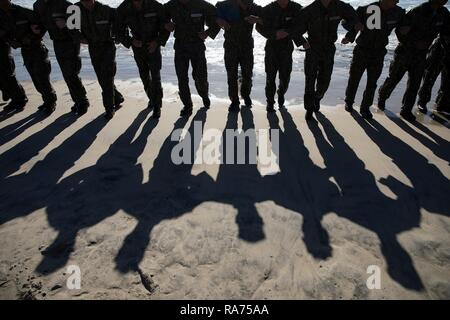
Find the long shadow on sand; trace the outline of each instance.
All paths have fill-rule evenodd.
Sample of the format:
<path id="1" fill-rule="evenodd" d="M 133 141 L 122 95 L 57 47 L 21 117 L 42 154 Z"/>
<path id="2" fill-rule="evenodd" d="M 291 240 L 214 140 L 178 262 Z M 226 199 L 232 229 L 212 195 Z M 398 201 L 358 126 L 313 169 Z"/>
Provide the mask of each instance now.
<path id="1" fill-rule="evenodd" d="M 302 215 L 304 242 L 309 253 L 317 259 L 327 259 L 333 255 L 328 233 L 321 222 L 325 215 L 332 212 L 376 233 L 379 238 L 390 276 L 407 289 L 421 290 L 423 285 L 409 255 L 401 246 L 396 238 L 399 233 L 420 226 L 420 207 L 448 217 L 448 180 L 422 156 L 376 123 L 368 123 L 359 118 L 355 119 L 366 132 L 408 177 L 415 188 L 410 188 L 391 177 L 383 181 L 397 196 L 396 200 L 387 197 L 379 190 L 374 176 L 325 117 L 318 115 L 323 131 L 316 122 L 308 124 L 327 168 L 323 169 L 314 164 L 294 121 L 286 109 L 280 110 L 284 130 L 280 128 L 278 115 L 267 114 L 270 129 L 279 129 L 279 147 L 276 151 L 280 173 L 262 176 L 248 153 L 246 164 L 221 164 L 216 181 L 205 173 L 191 175 L 192 164 L 175 165 L 170 155 L 179 141 L 171 137 L 185 127 L 191 134 L 184 137 L 196 137 L 193 131 L 204 126 L 207 118 L 206 110 L 200 109 L 190 120 L 182 118 L 175 122 L 171 133 L 165 140 L 150 172 L 148 182 L 143 183 L 142 167 L 137 162 L 158 122 L 148 119 L 148 110 L 142 111 L 125 131 L 93 165 L 64 178 L 64 174 L 91 145 L 105 123 L 99 117 L 75 133 L 34 166 L 29 172 L 13 176 L 9 176 L 50 141 L 50 136 L 64 129 L 69 124 L 62 118 L 12 148 L 25 156 L 14 159 L 15 152 L 0 156 L 0 164 L 6 165 L 1 170 L 0 213 L 0 225 L 45 207 L 50 225 L 58 232 L 57 238 L 43 251 L 43 259 L 36 270 L 44 274 L 53 273 L 66 264 L 74 247 L 77 235 L 81 230 L 91 227 L 122 210 L 136 219 L 137 225 L 125 239 L 115 259 L 117 269 L 121 272 L 137 271 L 149 244 L 152 229 L 163 220 L 173 219 L 191 211 L 204 202 L 211 201 L 232 205 L 237 210 L 236 221 L 239 239 L 254 243 L 265 238 L 264 223 L 256 207 L 258 202 L 269 201 Z M 222 159 L 227 159 L 227 129 L 236 131 L 240 114 L 243 131 L 255 127 L 251 109 L 242 109 L 241 114 L 229 113 L 222 137 Z M 199 148 L 201 142 L 198 138 L 189 142 L 191 160 Z M 245 139 L 241 132 L 230 139 Z M 237 155 L 237 143 L 233 143 L 233 154 Z M 432 185 L 439 186 L 439 190 L 427 189 Z M 246 139 L 248 150 L 252 139 Z"/>

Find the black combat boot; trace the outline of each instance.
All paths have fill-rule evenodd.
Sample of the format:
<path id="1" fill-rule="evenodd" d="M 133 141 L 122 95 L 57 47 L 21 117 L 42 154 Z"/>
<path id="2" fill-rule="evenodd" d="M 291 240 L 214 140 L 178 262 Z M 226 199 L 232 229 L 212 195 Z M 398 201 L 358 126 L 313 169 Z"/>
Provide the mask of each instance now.
<path id="1" fill-rule="evenodd" d="M 202 98 L 203 102 L 203 106 L 207 109 L 209 109 L 211 104 L 211 102 L 209 98 L 210 97 L 204 97 Z"/>
<path id="2" fill-rule="evenodd" d="M 285 100 L 284 95 L 278 95 L 278 104 L 279 108 L 284 108 L 284 106 Z"/>
<path id="3" fill-rule="evenodd" d="M 412 122 L 416 120 L 416 118 L 412 113 L 411 111 L 407 110 L 402 110 L 400 113 L 401 117 L 410 122 Z"/>
<path id="4" fill-rule="evenodd" d="M 188 117 L 192 114 L 193 110 L 193 109 L 192 105 L 187 105 L 189 106 L 183 106 L 185 107 L 181 110 L 180 115 L 182 117 Z"/>
<path id="5" fill-rule="evenodd" d="M 346 103 L 345 106 L 345 110 L 350 113 L 352 113 L 354 110 L 353 105 L 348 103 Z"/>

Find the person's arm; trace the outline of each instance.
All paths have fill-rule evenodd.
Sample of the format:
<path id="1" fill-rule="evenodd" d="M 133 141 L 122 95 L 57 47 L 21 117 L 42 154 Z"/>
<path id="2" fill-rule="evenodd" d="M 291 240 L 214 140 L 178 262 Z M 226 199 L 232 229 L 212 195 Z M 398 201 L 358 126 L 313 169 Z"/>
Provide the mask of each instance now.
<path id="1" fill-rule="evenodd" d="M 408 35 L 411 29 L 411 28 L 418 16 L 418 12 L 417 8 L 413 8 L 405 14 L 403 16 L 398 26 L 395 31 L 398 41 L 403 44 L 407 42 Z"/>
<path id="2" fill-rule="evenodd" d="M 358 33 L 354 26 L 354 25 L 349 24 L 346 19 L 342 24 L 343 28 L 348 31 L 345 36 L 345 37 L 349 42 L 353 43 L 355 40 Z M 366 17 L 366 13 L 367 7 L 365 6 L 360 6 L 356 11 L 359 21 L 363 24 L 365 23 Z"/>
<path id="3" fill-rule="evenodd" d="M 399 36 L 402 37 L 406 35 L 409 31 L 410 30 L 410 26 L 407 25 L 406 20 L 406 10 L 402 8 L 400 8 L 401 12 L 398 17 L 399 19 L 395 29 L 395 32 L 398 39 L 400 40 Z"/>
<path id="4" fill-rule="evenodd" d="M 302 10 L 302 6 L 298 4 L 298 7 L 294 13 L 292 24 L 292 28 L 291 26 L 287 31 L 289 35 L 289 36 L 297 47 L 299 47 L 305 44 L 307 42 L 306 41 L 303 37 L 298 31 L 298 27 L 296 26 L 296 22 L 299 21 Z"/>
<path id="5" fill-rule="evenodd" d="M 44 36 L 47 31 L 46 27 L 45 26 L 40 20 L 40 13 L 41 15 L 39 8 L 40 3 L 39 2 L 35 2 L 33 5 L 32 24 L 32 29 L 35 34 Z"/>
<path id="6" fill-rule="evenodd" d="M 269 6 L 267 6 L 262 8 L 261 13 L 261 17 L 262 21 L 263 22 L 256 25 L 256 30 L 264 37 L 269 40 L 271 39 L 274 40 L 276 39 L 276 31 L 273 26 L 273 15 L 270 14 L 270 10 Z"/>
<path id="7" fill-rule="evenodd" d="M 349 4 L 342 2 L 341 3 L 342 7 L 341 8 L 342 17 L 345 22 L 348 26 L 349 28 L 353 28 L 356 32 L 361 31 L 362 31 L 364 27 L 360 20 L 360 19 L 355 9 Z"/>
<path id="8" fill-rule="evenodd" d="M 227 30 L 231 27 L 228 20 L 227 19 L 225 4 L 224 2 L 217 2 L 216 5 L 216 22 L 221 29 Z"/>
<path id="9" fill-rule="evenodd" d="M 24 9 L 24 10 L 26 17 L 30 24 L 32 32 L 33 32 L 33 40 L 37 40 L 42 38 L 45 34 L 47 30 L 46 29 L 44 25 L 40 19 L 40 17 L 36 10 L 34 10 Z"/>
<path id="10" fill-rule="evenodd" d="M 175 30 L 175 25 L 173 21 L 171 20 L 173 19 L 172 14 L 172 1 L 170 1 L 163 5 L 164 7 L 165 16 L 166 22 L 165 26 L 164 26 L 166 30 L 170 33 Z"/>
<path id="11" fill-rule="evenodd" d="M 254 3 L 252 3 L 250 9 L 249 8 L 250 17 L 249 15 L 246 19 L 247 22 L 254 24 L 261 24 L 263 23 L 262 16 L 262 7 Z"/>
<path id="12" fill-rule="evenodd" d="M 348 30 L 352 30 L 353 29 L 355 33 L 354 37 L 352 38 L 354 42 L 354 38 L 358 32 L 363 30 L 364 28 L 363 24 L 362 24 L 358 15 L 354 8 L 350 5 L 346 3 L 342 2 L 341 5 L 341 14 L 345 24 L 347 24 L 348 28 Z M 345 36 L 342 40 L 341 42 L 342 44 L 346 44 L 353 41 Z M 352 37 L 352 34 L 349 35 Z"/>
<path id="13" fill-rule="evenodd" d="M 450 55 L 450 41 L 447 40 L 450 38 L 450 12 L 448 11 L 446 11 L 446 17 L 445 15 L 444 25 L 441 32 L 440 33 L 441 44 L 443 49 L 444 49 L 447 57 L 449 57 Z M 443 39 L 448 39 L 446 40 Z"/>
<path id="14" fill-rule="evenodd" d="M 124 1 L 117 9 L 116 16 L 116 20 L 115 29 L 116 39 L 123 45 L 127 48 L 130 48 L 132 44 L 132 37 L 130 36 L 129 29 L 125 21 L 126 13 L 126 4 Z"/>
<path id="15" fill-rule="evenodd" d="M 205 1 L 203 4 L 206 25 L 208 26 L 208 30 L 205 30 L 206 34 L 212 39 L 216 39 L 215 38 L 220 31 L 220 28 L 216 21 L 217 15 L 216 11 L 216 7 L 211 4 L 210 4 Z"/>
<path id="16" fill-rule="evenodd" d="M 15 36 L 12 31 L 13 29 L 7 22 L 7 18 L 0 16 L 0 39 L 7 43 L 13 48 L 15 49 L 19 47 L 21 45 L 15 40 Z"/>
<path id="17" fill-rule="evenodd" d="M 167 15 L 165 11 L 165 7 L 163 5 L 159 5 L 158 10 L 157 16 L 159 17 L 159 24 L 158 29 L 159 27 L 158 37 L 157 42 L 158 40 L 158 45 L 163 46 L 165 46 L 169 38 L 170 34 L 170 32 L 166 30 L 165 25 L 170 21 L 167 19 Z"/>
<path id="18" fill-rule="evenodd" d="M 8 36 L 6 30 L 2 27 L 4 26 L 0 25 L 0 40 L 6 42 L 8 42 Z"/>
<path id="19" fill-rule="evenodd" d="M 112 38 L 115 42 L 117 44 L 121 43 L 118 35 L 118 10 L 115 8 L 109 7 L 108 5 L 109 15 L 109 16 Z"/>
<path id="20" fill-rule="evenodd" d="M 310 10 L 309 6 L 307 7 L 303 7 L 294 18 L 293 23 L 293 25 L 290 31 L 290 32 L 295 38 L 295 44 L 298 46 L 302 45 L 305 49 L 309 49 L 309 45 L 307 41 L 304 37 L 304 35 L 307 31 L 307 25 L 308 27 L 310 16 L 311 18 Z"/>

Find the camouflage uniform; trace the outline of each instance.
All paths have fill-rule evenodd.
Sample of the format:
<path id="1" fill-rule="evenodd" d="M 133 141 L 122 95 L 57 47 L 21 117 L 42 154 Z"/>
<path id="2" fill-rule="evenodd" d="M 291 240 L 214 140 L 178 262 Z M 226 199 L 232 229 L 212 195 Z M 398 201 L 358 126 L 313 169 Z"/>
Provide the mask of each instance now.
<path id="1" fill-rule="evenodd" d="M 367 23 L 372 14 L 367 13 L 367 8 L 374 5 L 380 7 L 380 2 L 376 2 L 369 5 L 360 7 L 356 10 L 360 20 L 364 25 L 364 29 L 357 38 L 349 73 L 349 77 L 345 99 L 347 111 L 351 111 L 359 84 L 362 76 L 365 71 L 367 72 L 367 82 L 362 101 L 360 106 L 361 114 L 370 117 L 370 107 L 373 102 L 378 80 L 382 72 L 384 62 L 384 58 L 387 52 L 386 47 L 389 41 L 389 37 L 393 29 L 401 26 L 405 10 L 397 6 L 391 9 L 385 11 L 380 8 L 381 14 L 381 29 L 370 29 Z M 354 28 L 348 28 L 350 29 L 346 36 L 349 41 L 353 42 L 357 33 Z"/>
<path id="2" fill-rule="evenodd" d="M 57 97 L 55 92 L 50 82 L 51 65 L 48 56 L 48 50 L 42 42 L 42 38 L 43 34 L 35 34 L 31 29 L 31 25 L 38 25 L 42 31 L 43 29 L 33 11 L 13 4 L 10 9 L 9 14 L 5 12 L 1 12 L 3 29 L 6 30 L 6 38 L 12 47 L 21 47 L 21 52 L 25 66 L 31 77 L 33 83 L 37 91 L 41 94 L 44 104 L 38 108 L 49 112 L 53 112 L 55 108 Z"/>
<path id="3" fill-rule="evenodd" d="M 448 59 L 441 40 L 441 37 L 438 37 L 433 43 L 427 55 L 426 62 L 426 68 L 424 74 L 422 85 L 418 93 L 418 104 L 423 111 L 426 111 L 426 106 L 428 102 L 430 102 L 433 87 L 440 73 L 441 75 L 441 86 L 436 99 L 437 104 L 441 100 L 443 93 L 445 90 L 444 85 L 448 82 L 447 75 L 444 69 L 444 62 Z"/>
<path id="4" fill-rule="evenodd" d="M 356 11 L 350 5 L 339 0 L 333 0 L 326 9 L 320 0 L 316 0 L 304 8 L 300 16 L 300 34 L 307 32 L 310 49 L 306 50 L 305 61 L 305 93 L 304 98 L 305 108 L 310 117 L 312 111 L 318 111 L 320 107 L 320 101 L 325 94 L 329 86 L 334 65 L 335 45 L 337 38 L 337 29 L 341 20 L 345 20 L 348 27 L 354 28 L 359 21 Z"/>
<path id="5" fill-rule="evenodd" d="M 128 48 L 132 47 L 134 58 L 138 67 L 140 76 L 144 86 L 145 91 L 149 99 L 149 107 L 154 109 L 154 115 L 158 115 L 162 104 L 163 93 L 160 72 L 162 64 L 161 49 L 160 47 L 165 45 L 169 36 L 169 32 L 165 30 L 164 26 L 167 21 L 166 19 L 163 5 L 154 0 L 142 0 L 142 8 L 139 12 L 130 0 L 126 0 L 117 8 L 118 28 L 117 36 L 119 40 L 124 46 Z M 158 46 L 154 52 L 149 52 L 148 45 L 155 40 Z M 134 39 L 142 42 L 142 47 L 131 46 Z"/>
<path id="6" fill-rule="evenodd" d="M 450 16 L 447 16 L 446 24 L 443 32 L 442 32 L 440 37 L 442 46 L 445 52 L 445 54 L 442 65 L 443 67 L 441 74 L 441 84 L 439 98 L 436 102 L 437 102 L 437 111 L 450 113 Z"/>
<path id="7" fill-rule="evenodd" d="M 426 55 L 428 49 L 442 28 L 446 14 L 448 14 L 448 10 L 443 7 L 435 12 L 431 9 L 431 0 L 410 10 L 405 17 L 405 23 L 410 29 L 406 35 L 397 34 L 400 42 L 395 51 L 394 58 L 390 65 L 388 77 L 380 88 L 379 93 L 378 105 L 380 109 L 385 109 L 385 102 L 390 96 L 394 89 L 406 73 L 408 73 L 408 80 L 407 87 L 402 102 L 402 110 L 401 115 L 410 121 L 415 119 L 411 112 L 414 105 L 424 72 L 426 64 Z"/>
<path id="8" fill-rule="evenodd" d="M 239 106 L 238 73 L 239 65 L 241 69 L 241 82 L 240 93 L 242 98 L 244 98 L 246 105 L 251 106 L 251 101 L 250 97 L 252 86 L 252 81 L 254 60 L 253 51 L 254 46 L 253 31 L 253 24 L 249 23 L 245 19 L 251 15 L 260 17 L 261 13 L 261 7 L 253 3 L 253 0 L 244 2 L 245 8 L 238 5 L 235 0 L 225 0 L 216 4 L 217 12 L 217 17 L 225 20 L 229 24 L 230 28 L 224 31 L 224 58 L 228 82 L 228 94 L 233 106 Z"/>
<path id="9" fill-rule="evenodd" d="M 189 113 L 192 109 L 192 102 L 189 84 L 188 70 L 190 62 L 192 66 L 192 74 L 198 94 L 202 97 L 205 108 L 210 106 L 210 101 L 208 96 L 209 86 L 207 76 L 207 64 L 205 54 L 206 47 L 203 40 L 199 37 L 198 33 L 204 31 L 205 24 L 209 27 L 206 31 L 209 37 L 214 39 L 220 30 L 216 22 L 216 10 L 214 6 L 203 0 L 188 0 L 185 5 L 179 0 L 170 0 L 165 6 L 165 11 L 167 16 L 175 25 L 174 35 L 175 39 L 174 45 L 175 53 L 175 67 L 178 80 L 178 84 L 180 97 L 185 109 Z"/>
<path id="10" fill-rule="evenodd" d="M 86 109 L 89 104 L 88 100 L 86 96 L 86 91 L 79 76 L 81 68 L 80 45 L 79 41 L 73 39 L 67 27 L 59 28 L 57 24 L 58 20 L 66 22 L 67 16 L 67 8 L 72 4 L 65 0 L 39 0 L 34 3 L 34 10 L 53 41 L 55 55 L 61 70 L 64 79 L 68 87 L 72 99 L 75 103 L 73 110 L 82 109 Z"/>
<path id="11" fill-rule="evenodd" d="M 289 1 L 287 7 L 283 8 L 275 1 L 263 7 L 262 16 L 263 23 L 257 26 L 257 30 L 267 39 L 265 47 L 265 60 L 266 82 L 265 90 L 267 102 L 267 111 L 273 110 L 275 92 L 277 91 L 279 107 L 283 107 L 284 103 L 284 96 L 288 89 L 289 85 L 292 68 L 292 55 L 294 47 L 293 41 L 298 47 L 302 42 L 299 37 L 293 31 L 293 25 L 300 13 L 302 6 L 294 1 Z M 283 39 L 277 40 L 276 35 L 278 30 L 283 30 L 289 33 L 289 36 Z M 277 90 L 275 80 L 278 72 L 279 78 L 279 85 Z"/>
<path id="12" fill-rule="evenodd" d="M 14 60 L 11 53 L 11 49 L 8 43 L 3 40 L 5 39 L 0 39 L 0 85 L 2 92 L 3 96 L 3 100 L 11 99 L 11 101 L 5 110 L 22 109 L 28 101 L 25 92 L 23 88 L 18 82 L 15 75 L 15 65 Z"/>
<path id="13" fill-rule="evenodd" d="M 450 113 L 450 55 L 446 54 L 441 75 L 441 84 L 439 98 L 436 102 L 437 104 L 436 110 L 440 112 L 443 112 Z"/>
<path id="14" fill-rule="evenodd" d="M 116 110 L 124 100 L 122 94 L 115 88 L 114 79 L 116 72 L 116 49 L 114 41 L 115 33 L 116 14 L 115 9 L 96 1 L 92 11 L 87 10 L 80 2 L 76 3 L 81 7 L 81 32 L 79 36 L 87 41 L 89 49 L 90 58 L 102 90 L 103 105 L 106 111 L 106 117 L 111 118 L 114 114 Z"/>

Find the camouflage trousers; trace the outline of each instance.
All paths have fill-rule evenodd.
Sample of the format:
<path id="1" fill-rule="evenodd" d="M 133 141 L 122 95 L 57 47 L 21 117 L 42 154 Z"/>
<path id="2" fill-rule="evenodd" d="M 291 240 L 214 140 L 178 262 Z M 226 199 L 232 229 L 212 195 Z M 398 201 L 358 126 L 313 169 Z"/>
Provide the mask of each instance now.
<path id="1" fill-rule="evenodd" d="M 396 48 L 393 60 L 390 65 L 388 77 L 380 88 L 379 93 L 379 101 L 386 101 L 390 96 L 397 85 L 406 73 L 408 73 L 408 81 L 405 93 L 404 94 L 402 102 L 402 110 L 411 111 L 414 106 L 425 68 L 426 60 L 426 51 L 410 49 L 400 44 Z"/>

